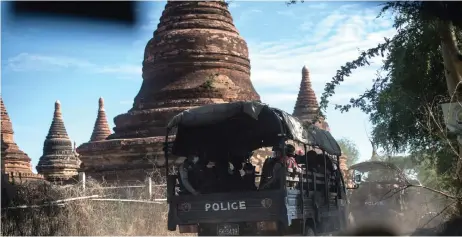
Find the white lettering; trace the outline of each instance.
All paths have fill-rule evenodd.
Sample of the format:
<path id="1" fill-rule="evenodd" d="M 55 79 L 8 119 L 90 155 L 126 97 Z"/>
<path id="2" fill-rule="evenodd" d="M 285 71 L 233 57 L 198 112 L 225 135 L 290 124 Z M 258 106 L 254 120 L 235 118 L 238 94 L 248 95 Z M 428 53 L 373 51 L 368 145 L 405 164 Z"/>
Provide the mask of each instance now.
<path id="1" fill-rule="evenodd" d="M 214 211 L 220 211 L 239 210 L 245 210 L 246 208 L 246 202 L 244 201 L 236 201 L 234 202 L 228 202 L 210 203 L 206 203 L 205 206 L 205 211 L 209 211 L 210 209 Z"/>
<path id="2" fill-rule="evenodd" d="M 245 210 L 246 209 L 246 205 L 245 201 L 240 201 L 239 204 L 239 209 L 241 209 Z"/>

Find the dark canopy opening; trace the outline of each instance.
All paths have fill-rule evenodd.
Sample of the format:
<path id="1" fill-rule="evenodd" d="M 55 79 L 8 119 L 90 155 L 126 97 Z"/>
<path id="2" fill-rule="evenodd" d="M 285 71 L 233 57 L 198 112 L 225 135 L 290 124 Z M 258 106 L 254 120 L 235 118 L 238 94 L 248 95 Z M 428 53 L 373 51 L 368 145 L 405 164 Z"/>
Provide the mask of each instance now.
<path id="1" fill-rule="evenodd" d="M 197 153 L 205 156 L 207 159 L 212 161 L 217 158 L 221 159 L 226 157 L 220 156 L 243 156 L 256 149 L 268 146 L 277 146 L 280 139 L 277 135 L 281 133 L 280 128 L 280 120 L 268 106 L 263 106 L 258 114 L 256 119 L 247 113 L 241 111 L 233 114 L 226 118 L 206 124 L 195 126 L 189 126 L 186 124 L 178 124 L 176 138 L 173 144 L 172 151 L 173 155 L 182 156 Z M 213 116 L 218 114 L 209 114 Z"/>
<path id="2" fill-rule="evenodd" d="M 273 108 L 259 102 L 235 102 L 233 103 L 207 105 L 187 110 L 175 116 L 168 125 L 168 129 L 177 128 L 176 138 L 173 144 L 172 151 L 173 155 L 180 156 L 186 156 L 192 154 L 199 154 L 210 160 L 216 159 L 231 158 L 228 156 L 242 156 L 247 154 L 252 151 L 262 147 L 278 146 L 283 139 L 290 139 L 311 146 L 317 147 L 332 155 L 341 155 L 340 147 L 330 133 L 312 125 L 307 128 L 304 127 L 301 121 L 281 110 Z"/>

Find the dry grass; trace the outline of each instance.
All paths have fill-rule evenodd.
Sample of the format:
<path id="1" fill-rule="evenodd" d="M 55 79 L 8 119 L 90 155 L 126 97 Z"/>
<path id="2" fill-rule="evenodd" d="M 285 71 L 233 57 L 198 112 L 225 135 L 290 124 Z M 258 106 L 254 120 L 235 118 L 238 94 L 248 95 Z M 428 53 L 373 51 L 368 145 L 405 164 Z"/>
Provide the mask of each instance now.
<path id="1" fill-rule="evenodd" d="M 28 236 L 57 235 L 87 236 L 104 235 L 110 236 L 119 235 L 139 236 L 154 235 L 181 235 L 177 232 L 169 232 L 166 225 L 167 215 L 167 204 L 115 202 L 96 201 L 88 199 L 68 202 L 64 207 L 48 206 L 39 208 L 13 209 L 2 210 L 1 219 L 2 223 L 1 230 L 2 235 Z M 116 190 L 100 189 L 101 184 L 87 180 L 86 191 L 82 190 L 82 185 L 60 186 L 44 183 L 31 183 L 18 186 L 18 193 L 13 206 L 24 205 L 39 205 L 49 201 L 91 195 L 99 195 L 108 198 L 125 198 L 146 200 L 146 190 L 132 189 Z M 154 190 L 155 198 L 162 198 L 163 190 L 157 186 Z"/>

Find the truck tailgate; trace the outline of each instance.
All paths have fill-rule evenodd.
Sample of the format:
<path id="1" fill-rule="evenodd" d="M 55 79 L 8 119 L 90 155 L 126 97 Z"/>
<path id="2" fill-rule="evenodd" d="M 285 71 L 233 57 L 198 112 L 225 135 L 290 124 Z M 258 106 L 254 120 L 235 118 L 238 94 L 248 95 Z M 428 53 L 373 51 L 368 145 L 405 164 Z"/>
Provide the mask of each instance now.
<path id="1" fill-rule="evenodd" d="M 207 194 L 195 196 L 191 195 L 179 196 L 173 196 L 170 207 L 176 224 L 211 223 L 238 222 L 267 221 L 273 220 L 286 219 L 285 211 L 284 204 L 285 206 L 284 192 L 277 190 L 273 191 L 256 191 L 237 193 L 223 193 Z"/>

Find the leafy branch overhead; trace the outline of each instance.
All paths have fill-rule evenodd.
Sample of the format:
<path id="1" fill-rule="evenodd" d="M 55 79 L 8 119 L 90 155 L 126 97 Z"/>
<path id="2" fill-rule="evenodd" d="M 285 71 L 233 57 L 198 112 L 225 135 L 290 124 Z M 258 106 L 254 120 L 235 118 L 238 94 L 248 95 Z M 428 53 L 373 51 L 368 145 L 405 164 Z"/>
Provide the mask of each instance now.
<path id="1" fill-rule="evenodd" d="M 375 47 L 362 51 L 355 60 L 345 63 L 325 86 L 320 103 L 320 115 L 327 110 L 329 101 L 340 84 L 351 77 L 356 69 L 369 66 L 374 58 L 382 58 L 383 62 L 369 88 L 345 104 L 335 105 L 335 109 L 346 112 L 353 108 L 357 108 L 368 114 L 373 127 L 371 137 L 375 144 L 389 154 L 405 152 L 409 154 L 398 159 L 404 161 L 412 161 L 412 170 L 423 184 L 442 189 L 459 197 L 462 184 L 462 173 L 458 167 L 462 167 L 462 159 L 459 154 L 458 143 L 454 135 L 449 133 L 446 127 L 440 104 L 462 100 L 462 63 L 461 58 L 462 38 L 462 2 L 424 1 L 397 1 L 382 3 L 382 8 L 377 17 L 387 17 L 391 15 L 396 32 L 394 36 L 387 38 Z M 288 6 L 301 1 L 292 0 Z M 454 174 L 460 174 L 458 180 Z"/>
<path id="2" fill-rule="evenodd" d="M 370 65 L 372 59 L 379 56 L 384 58 L 384 63 L 369 89 L 357 97 L 350 100 L 347 104 L 335 105 L 336 109 L 345 112 L 352 108 L 358 108 L 370 115 L 371 122 L 374 126 L 373 135 L 378 145 L 394 151 L 415 150 L 437 143 L 442 143 L 441 139 L 442 115 L 437 104 L 446 102 L 450 100 L 447 79 L 447 62 L 451 63 L 454 58 L 444 59 L 441 51 L 444 32 L 441 31 L 441 20 L 426 13 L 427 6 L 420 2 L 386 2 L 378 16 L 382 17 L 385 13 L 393 12 L 394 22 L 393 26 L 397 31 L 396 35 L 373 48 L 361 52 L 357 59 L 347 63 L 338 70 L 330 82 L 325 85 L 325 90 L 321 97 L 320 112 L 325 112 L 328 106 L 330 97 L 334 95 L 337 87 L 345 80 L 353 74 L 354 70 Z M 460 29 L 451 25 L 449 26 L 460 46 L 461 33 Z M 459 54 L 458 49 L 454 48 L 455 55 Z M 452 78 L 448 81 L 457 81 L 457 78 Z"/>
<path id="3" fill-rule="evenodd" d="M 391 11 L 395 14 L 394 25 L 398 33 L 391 39 L 385 38 L 385 42 L 375 47 L 362 52 L 356 60 L 347 63 L 338 70 L 330 82 L 325 85 L 324 92 L 321 97 L 320 110 L 326 110 L 329 102 L 328 98 L 334 95 L 336 87 L 348 77 L 350 76 L 355 69 L 370 65 L 370 60 L 375 57 L 380 56 L 385 57 L 384 53 L 388 52 L 385 63 L 381 70 L 388 72 L 386 76 L 382 77 L 379 75 L 373 82 L 372 88 L 366 91 L 357 98 L 352 98 L 349 104 L 343 105 L 336 105 L 335 108 L 345 112 L 353 107 L 357 107 L 368 113 L 375 111 L 372 105 L 376 100 L 379 94 L 386 86 L 392 76 L 408 76 L 412 75 L 403 71 L 409 63 L 414 63 L 404 60 L 408 58 L 404 54 L 416 49 L 420 46 L 431 46 L 435 50 L 439 50 L 444 44 L 440 41 L 449 38 L 442 29 L 449 24 L 449 35 L 453 32 L 460 37 L 460 30 L 453 27 L 451 23 L 455 21 L 458 25 L 462 25 L 460 22 L 442 13 L 452 11 L 450 6 L 446 2 L 441 6 L 435 3 L 419 2 L 390 2 L 385 3 L 378 17 L 382 17 L 384 13 Z M 459 69 L 455 69 L 455 71 L 461 70 L 462 65 L 460 62 L 461 55 L 457 48 L 452 48 L 455 57 L 459 63 Z M 399 75 L 392 75 L 394 70 L 401 70 Z M 425 59 L 428 59 L 427 55 L 419 55 Z M 444 22 L 436 17 L 443 17 Z M 425 65 L 430 68 L 429 61 Z M 418 77 L 414 77 L 413 81 L 418 80 Z M 287 4 L 292 4 L 297 1 L 292 1 Z M 367 103 L 367 100 L 372 103 Z"/>

